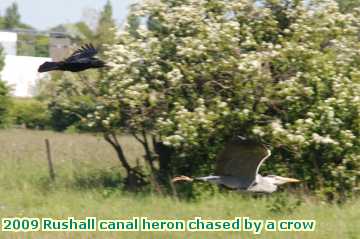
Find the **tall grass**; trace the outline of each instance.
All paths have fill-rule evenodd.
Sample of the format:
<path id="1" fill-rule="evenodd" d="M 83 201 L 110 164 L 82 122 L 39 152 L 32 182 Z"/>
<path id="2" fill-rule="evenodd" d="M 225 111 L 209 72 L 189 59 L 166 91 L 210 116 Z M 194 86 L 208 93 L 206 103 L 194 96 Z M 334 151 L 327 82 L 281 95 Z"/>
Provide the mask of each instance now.
<path id="1" fill-rule="evenodd" d="M 0 232 L 0 238 L 156 238 L 310 238 L 360 238 L 360 201 L 355 200 L 343 205 L 332 205 L 320 202 L 315 199 L 287 194 L 278 193 L 268 196 L 262 196 L 255 198 L 249 196 L 231 192 L 227 194 L 218 194 L 203 197 L 197 201 L 184 201 L 151 193 L 129 193 L 121 190 L 121 169 L 115 154 L 110 146 L 99 137 L 89 135 L 63 134 L 58 133 L 20 130 L 0 131 L 0 218 L 7 217 L 51 217 L 59 219 L 70 217 L 83 218 L 87 216 L 93 216 L 99 219 L 129 219 L 133 217 L 147 217 L 151 219 L 189 219 L 199 216 L 208 219 L 232 219 L 236 217 L 249 217 L 255 219 L 313 219 L 317 221 L 316 232 L 265 232 L 256 236 L 251 233 L 239 232 L 178 232 L 174 233 L 166 232 L 123 232 L 119 233 L 91 232 L 87 233 L 73 232 L 69 233 L 61 232 L 10 233 Z M 134 165 L 143 153 L 135 140 L 125 135 L 120 140 L 125 146 L 125 150 Z M 48 174 L 44 142 L 45 138 L 50 138 L 56 174 L 56 182 L 50 184 Z"/>

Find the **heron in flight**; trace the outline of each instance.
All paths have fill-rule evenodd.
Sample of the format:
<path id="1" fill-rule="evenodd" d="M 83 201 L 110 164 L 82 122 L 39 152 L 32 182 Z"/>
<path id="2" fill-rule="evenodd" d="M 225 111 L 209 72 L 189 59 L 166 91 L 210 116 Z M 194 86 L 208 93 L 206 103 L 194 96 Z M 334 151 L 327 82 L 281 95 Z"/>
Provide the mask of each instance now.
<path id="1" fill-rule="evenodd" d="M 258 173 L 261 164 L 271 155 L 271 151 L 264 145 L 238 136 L 227 143 L 222 151 L 218 155 L 216 162 L 216 166 L 215 175 L 192 178 L 185 176 L 181 176 L 173 178 L 172 182 L 185 181 L 204 181 L 224 186 L 230 189 L 243 191 L 272 193 L 272 192 L 276 191 L 278 186 L 286 183 L 297 182 L 301 182 L 296 179 L 273 175 L 263 176 Z"/>
<path id="2" fill-rule="evenodd" d="M 92 44 L 87 44 L 82 47 L 74 52 L 71 56 L 66 59 L 62 61 L 56 62 L 46 62 L 39 66 L 38 72 L 46 72 L 56 70 L 64 71 L 79 72 L 91 68 L 100 68 L 106 66 L 105 62 L 95 57 L 98 52 Z"/>

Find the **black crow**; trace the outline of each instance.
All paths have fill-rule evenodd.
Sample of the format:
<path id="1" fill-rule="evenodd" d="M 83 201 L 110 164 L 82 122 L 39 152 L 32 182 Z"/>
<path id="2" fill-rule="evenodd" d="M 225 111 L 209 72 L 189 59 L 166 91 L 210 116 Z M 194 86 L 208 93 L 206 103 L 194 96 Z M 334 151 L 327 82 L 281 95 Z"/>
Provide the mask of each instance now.
<path id="1" fill-rule="evenodd" d="M 77 72 L 85 70 L 91 68 L 100 68 L 106 66 L 105 62 L 95 57 L 94 56 L 98 53 L 92 44 L 87 44 L 82 47 L 74 52 L 71 56 L 66 59 L 62 61 L 56 62 L 46 62 L 39 66 L 38 72 L 45 72 L 55 70 L 66 71 Z"/>

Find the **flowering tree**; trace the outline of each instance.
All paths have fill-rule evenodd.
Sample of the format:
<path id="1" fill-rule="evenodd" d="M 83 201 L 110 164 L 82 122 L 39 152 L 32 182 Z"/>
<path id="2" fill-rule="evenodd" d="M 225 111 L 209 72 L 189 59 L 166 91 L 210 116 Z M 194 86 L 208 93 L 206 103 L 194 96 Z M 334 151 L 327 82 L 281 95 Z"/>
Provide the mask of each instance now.
<path id="1" fill-rule="evenodd" d="M 341 11 L 345 12 L 349 12 L 356 7 L 359 7 L 360 5 L 360 1 L 358 0 L 337 0 L 338 3 Z"/>
<path id="2" fill-rule="evenodd" d="M 175 153 L 167 154 L 169 161 L 161 162 L 170 174 L 197 174 L 209 172 L 212 168 L 214 158 L 226 139 L 238 134 L 272 144 L 274 155 L 266 164 L 265 171 L 294 176 L 303 179 L 308 188 L 324 192 L 329 196 L 349 194 L 359 189 L 360 151 L 360 90 L 359 11 L 346 14 L 341 13 L 335 1 L 308 1 L 266 0 L 262 1 L 238 0 L 172 0 L 154 1 L 146 0 L 132 10 L 131 20 L 138 19 L 135 30 L 131 24 L 119 34 L 119 43 L 109 47 L 107 54 L 111 67 L 106 78 L 97 83 L 100 89 L 96 98 L 96 110 L 85 118 L 86 124 L 101 130 L 112 137 L 109 142 L 116 143 L 115 131 L 131 132 L 143 145 L 147 152 L 146 159 L 154 170 L 156 158 L 152 152 L 147 135 L 151 136 L 155 145 L 162 144 L 172 148 Z"/>

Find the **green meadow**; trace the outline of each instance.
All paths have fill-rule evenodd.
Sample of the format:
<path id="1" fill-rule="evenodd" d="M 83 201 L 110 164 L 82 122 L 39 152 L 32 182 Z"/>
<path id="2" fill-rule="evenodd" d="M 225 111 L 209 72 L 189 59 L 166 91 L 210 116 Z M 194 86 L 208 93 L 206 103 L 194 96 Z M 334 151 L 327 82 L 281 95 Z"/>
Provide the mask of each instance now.
<path id="1" fill-rule="evenodd" d="M 177 219 L 188 220 L 198 216 L 207 219 L 233 219 L 237 217 L 248 217 L 252 219 L 272 220 L 295 219 L 316 220 L 316 227 L 314 232 L 267 232 L 263 230 L 259 236 L 249 232 L 92 232 L 38 232 L 18 233 L 0 232 L 0 238 L 275 238 L 327 238 L 360 238 L 360 201 L 354 199 L 340 205 L 325 203 L 313 197 L 305 196 L 298 192 L 278 193 L 271 195 L 255 197 L 234 192 L 204 196 L 196 200 L 182 200 L 169 196 L 162 196 L 150 190 L 139 193 L 126 192 L 121 189 L 121 167 L 112 149 L 101 137 L 84 134 L 62 134 L 46 131 L 17 130 L 0 130 L 0 217 L 30 217 L 62 219 L 73 217 L 80 219 L 91 216 L 99 219 L 130 219 L 134 217 L 146 217 L 150 219 Z M 128 136 L 124 136 L 119 139 L 125 146 L 126 154 L 130 157 L 133 164 L 141 164 L 142 151 L 134 139 Z M 50 182 L 46 157 L 45 138 L 50 140 L 56 178 L 56 182 Z M 286 209 L 281 211 L 276 205 L 283 205 Z"/>

